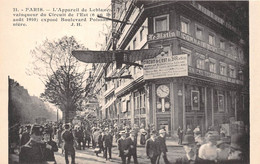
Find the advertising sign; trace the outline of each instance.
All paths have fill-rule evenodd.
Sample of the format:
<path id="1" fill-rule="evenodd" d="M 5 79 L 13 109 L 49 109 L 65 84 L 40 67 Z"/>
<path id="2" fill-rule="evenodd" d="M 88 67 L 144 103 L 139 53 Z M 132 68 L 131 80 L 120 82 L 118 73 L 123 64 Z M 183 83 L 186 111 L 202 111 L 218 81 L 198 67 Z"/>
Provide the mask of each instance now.
<path id="1" fill-rule="evenodd" d="M 145 80 L 150 79 L 164 78 L 173 77 L 188 76 L 188 69 L 187 58 L 187 54 L 180 54 L 182 55 L 178 55 L 163 57 L 159 57 L 151 59 L 147 59 L 143 61 L 143 65 L 144 77 Z"/>

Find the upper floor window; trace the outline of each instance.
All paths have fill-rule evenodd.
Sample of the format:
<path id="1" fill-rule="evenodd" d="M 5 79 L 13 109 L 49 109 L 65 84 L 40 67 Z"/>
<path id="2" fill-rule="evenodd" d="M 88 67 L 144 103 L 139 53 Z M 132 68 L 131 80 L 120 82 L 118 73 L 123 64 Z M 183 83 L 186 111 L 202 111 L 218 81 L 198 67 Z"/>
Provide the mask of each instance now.
<path id="1" fill-rule="evenodd" d="M 196 34 L 196 38 L 202 40 L 203 34 L 203 27 L 196 25 L 196 32 L 195 30 Z"/>
<path id="2" fill-rule="evenodd" d="M 209 65 L 209 71 L 215 73 L 216 73 L 216 61 L 215 60 L 210 58 Z"/>
<path id="3" fill-rule="evenodd" d="M 205 56 L 197 53 L 198 56 L 199 54 L 199 56 L 196 61 L 196 67 L 200 69 L 205 69 Z"/>
<path id="4" fill-rule="evenodd" d="M 220 47 L 221 49 L 225 49 L 225 44 L 224 40 L 220 40 Z"/>
<path id="5" fill-rule="evenodd" d="M 215 36 L 213 34 L 209 34 L 209 44 L 211 45 L 215 45 Z"/>
<path id="6" fill-rule="evenodd" d="M 222 75 L 225 75 L 226 77 L 227 73 L 227 67 L 225 63 L 220 62 L 220 68 L 219 66 L 220 70 L 220 74 Z"/>
<path id="7" fill-rule="evenodd" d="M 164 15 L 160 16 L 154 17 L 154 33 L 166 31 L 169 31 L 169 15 Z"/>
<path id="8" fill-rule="evenodd" d="M 181 18 L 181 26 L 180 29 L 181 27 L 181 32 L 189 34 L 189 27 L 190 21 L 187 19 L 181 16 L 180 20 Z"/>
<path id="9" fill-rule="evenodd" d="M 236 78 L 236 74 L 235 67 L 231 65 L 229 65 L 229 76 L 233 78 Z"/>
<path id="10" fill-rule="evenodd" d="M 187 49 L 188 48 L 181 47 L 181 53 L 187 54 L 188 60 L 187 62 L 189 66 L 192 66 L 191 54 L 191 50 Z"/>

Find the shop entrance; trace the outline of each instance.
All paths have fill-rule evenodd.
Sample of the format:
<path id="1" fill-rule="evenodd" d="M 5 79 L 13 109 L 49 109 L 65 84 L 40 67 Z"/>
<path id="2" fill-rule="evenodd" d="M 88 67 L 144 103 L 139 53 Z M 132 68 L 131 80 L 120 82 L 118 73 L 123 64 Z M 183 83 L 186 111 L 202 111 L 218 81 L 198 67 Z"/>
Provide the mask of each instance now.
<path id="1" fill-rule="evenodd" d="M 166 131 L 166 134 L 167 132 L 168 136 L 171 136 L 171 121 L 170 117 L 165 117 L 163 118 L 157 118 L 157 131 L 158 131 L 164 127 L 165 127 Z"/>
<path id="2" fill-rule="evenodd" d="M 189 128 L 193 131 L 197 126 L 200 126 L 200 129 L 203 135 L 205 132 L 205 125 L 204 127 L 205 123 L 205 120 L 203 116 L 199 116 L 193 115 L 195 116 L 187 116 L 186 121 L 186 127 L 187 125 L 186 129 Z"/>

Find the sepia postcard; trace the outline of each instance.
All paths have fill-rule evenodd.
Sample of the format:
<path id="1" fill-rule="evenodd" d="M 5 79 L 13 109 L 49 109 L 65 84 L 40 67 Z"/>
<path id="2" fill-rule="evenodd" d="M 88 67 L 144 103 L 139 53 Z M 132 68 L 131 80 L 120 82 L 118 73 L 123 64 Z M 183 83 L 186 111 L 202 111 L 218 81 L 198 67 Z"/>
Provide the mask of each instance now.
<path id="1" fill-rule="evenodd" d="M 0 65 L 1 125 L 1 163 L 53 163 L 62 164 L 75 163 L 79 164 L 92 163 L 241 163 L 257 164 L 259 160 L 258 154 L 260 133 L 259 128 L 258 96 L 259 88 L 258 58 L 257 51 L 259 39 L 259 21 L 260 1 L 245 1 L 221 0 L 212 1 L 180 0 L 39 0 L 3 0 L 1 4 L 0 17 Z"/>

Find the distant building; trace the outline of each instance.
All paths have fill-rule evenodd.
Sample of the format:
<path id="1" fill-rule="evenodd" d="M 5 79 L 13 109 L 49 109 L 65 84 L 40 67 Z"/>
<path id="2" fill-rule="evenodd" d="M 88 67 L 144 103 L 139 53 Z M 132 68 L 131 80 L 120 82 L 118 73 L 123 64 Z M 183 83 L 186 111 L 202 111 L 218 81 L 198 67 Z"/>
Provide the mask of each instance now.
<path id="1" fill-rule="evenodd" d="M 165 52 L 158 55 L 157 59 L 163 59 L 165 56 L 165 60 L 153 60 L 154 63 L 161 66 L 156 67 L 148 62 L 144 70 L 134 66 L 123 65 L 121 69 L 116 69 L 115 63 L 95 65 L 95 69 L 92 85 L 94 94 L 96 94 L 100 105 L 98 111 L 100 119 L 110 119 L 114 122 L 133 125 L 147 124 L 154 124 L 157 129 L 165 126 L 170 135 L 180 126 L 186 129 L 187 127 L 194 128 L 199 125 L 204 133 L 210 126 L 217 126 L 232 121 L 242 121 L 245 125 L 249 124 L 249 78 L 248 23 L 248 2 L 225 2 L 221 1 L 217 2 L 175 1 L 167 1 L 163 2 L 153 1 L 142 1 L 124 1 L 120 4 L 116 3 L 115 8 L 115 19 L 126 20 L 134 24 L 128 25 L 121 23 L 116 23 L 116 31 L 121 34 L 117 44 L 117 49 L 133 50 L 136 49 L 144 49 L 158 47 L 163 47 Z M 105 82 L 105 77 L 116 75 L 128 75 L 132 75 L 134 79 L 118 79 Z M 109 34 L 107 44 L 102 50 L 112 50 L 112 45 L 111 33 Z M 177 64 L 173 68 L 171 63 L 165 62 L 168 57 L 172 60 L 176 61 L 183 62 L 182 66 Z M 187 54 L 187 58 L 182 58 L 179 54 Z M 168 73 L 174 68 L 174 73 Z"/>

